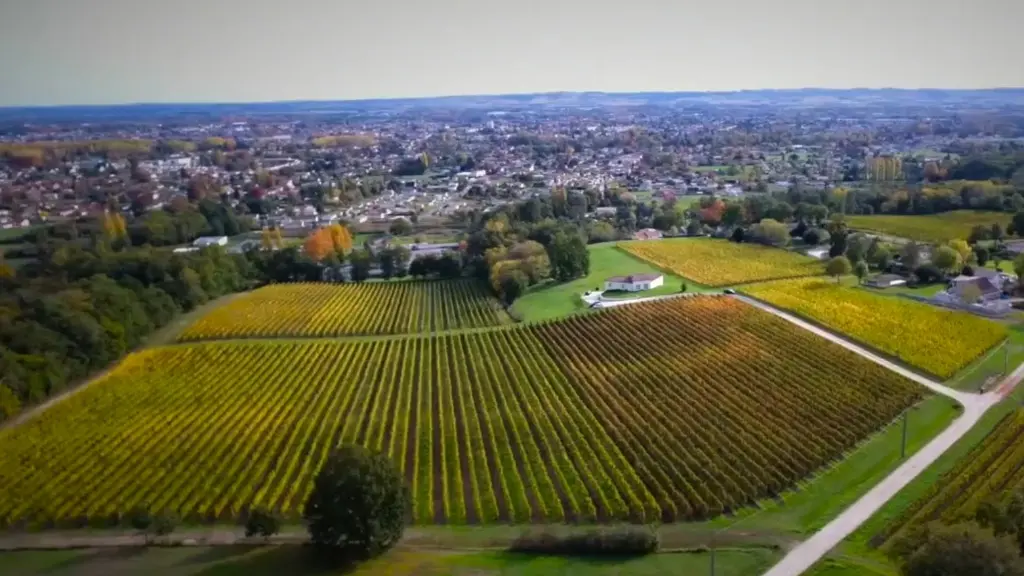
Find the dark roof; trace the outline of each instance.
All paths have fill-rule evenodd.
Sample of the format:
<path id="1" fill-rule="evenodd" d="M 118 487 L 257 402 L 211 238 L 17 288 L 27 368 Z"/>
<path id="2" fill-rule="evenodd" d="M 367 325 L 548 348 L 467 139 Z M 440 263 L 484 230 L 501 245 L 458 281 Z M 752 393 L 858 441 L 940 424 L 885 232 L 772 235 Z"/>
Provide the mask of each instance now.
<path id="1" fill-rule="evenodd" d="M 984 277 L 970 277 L 957 283 L 957 287 L 959 288 L 967 284 L 973 284 L 978 287 L 983 294 L 987 294 L 1000 293 L 1001 291 L 993 285 L 989 279 Z"/>
<path id="2" fill-rule="evenodd" d="M 636 275 L 624 276 L 618 276 L 607 278 L 605 282 L 630 283 L 634 283 L 649 282 L 663 276 L 659 274 L 634 274 Z"/>

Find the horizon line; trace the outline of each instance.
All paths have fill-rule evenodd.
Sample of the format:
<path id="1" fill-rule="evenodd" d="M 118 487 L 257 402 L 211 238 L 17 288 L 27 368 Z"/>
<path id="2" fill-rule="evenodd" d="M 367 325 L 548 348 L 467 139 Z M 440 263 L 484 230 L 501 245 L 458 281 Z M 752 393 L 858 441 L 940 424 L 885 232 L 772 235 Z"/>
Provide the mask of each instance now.
<path id="1" fill-rule="evenodd" d="M 0 105 L 0 111 L 27 109 L 90 108 L 146 106 L 174 106 L 259 105 L 318 103 L 352 103 L 454 99 L 459 98 L 487 98 L 595 94 L 616 96 L 643 95 L 732 95 L 763 92 L 795 92 L 810 91 L 833 92 L 875 91 L 924 92 L 979 92 L 1024 91 L 1024 86 L 999 86 L 982 88 L 898 87 L 893 86 L 832 88 L 807 86 L 798 88 L 765 88 L 722 90 L 654 90 L 632 91 L 576 90 L 560 90 L 525 92 L 475 93 L 414 96 L 395 96 L 356 98 L 327 98 L 234 101 L 197 100 L 136 101 L 84 104 L 46 104 Z"/>

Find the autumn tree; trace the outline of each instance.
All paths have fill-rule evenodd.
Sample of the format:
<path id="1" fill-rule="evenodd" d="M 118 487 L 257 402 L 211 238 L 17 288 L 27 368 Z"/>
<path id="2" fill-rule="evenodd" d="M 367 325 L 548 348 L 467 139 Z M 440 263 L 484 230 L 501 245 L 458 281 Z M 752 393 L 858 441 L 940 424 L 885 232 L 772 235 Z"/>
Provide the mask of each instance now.
<path id="1" fill-rule="evenodd" d="M 353 239 L 351 234 L 347 228 L 341 224 L 335 223 L 328 228 L 328 232 L 334 251 L 340 254 L 344 254 L 352 250 L 353 246 Z"/>
<path id="2" fill-rule="evenodd" d="M 264 228 L 261 233 L 261 245 L 262 249 L 267 251 L 272 250 L 274 246 L 273 242 L 273 238 L 272 234 L 268 228 Z"/>
<path id="3" fill-rule="evenodd" d="M 308 257 L 317 262 L 321 261 L 329 255 L 335 252 L 334 246 L 329 229 L 321 228 L 311 233 L 306 239 L 303 246 L 304 251 Z"/>

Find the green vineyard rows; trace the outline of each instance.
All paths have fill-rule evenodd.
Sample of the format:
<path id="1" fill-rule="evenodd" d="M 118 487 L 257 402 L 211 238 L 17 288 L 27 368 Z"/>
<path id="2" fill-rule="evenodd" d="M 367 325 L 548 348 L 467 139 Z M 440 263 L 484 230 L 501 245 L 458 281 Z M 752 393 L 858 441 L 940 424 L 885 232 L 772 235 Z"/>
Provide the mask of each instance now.
<path id="1" fill-rule="evenodd" d="M 312 478 L 331 448 L 342 442 L 356 442 L 388 453 L 405 475 L 413 494 L 416 523 L 641 522 L 703 519 L 774 495 L 831 461 L 921 397 L 915 384 L 771 315 L 726 297 L 664 300 L 537 325 L 473 333 L 352 341 L 192 343 L 134 353 L 108 376 L 19 427 L 0 431 L 0 524 L 72 526 L 115 523 L 136 504 L 172 510 L 192 522 L 231 522 L 252 506 L 272 508 L 295 520 L 312 486 Z"/>

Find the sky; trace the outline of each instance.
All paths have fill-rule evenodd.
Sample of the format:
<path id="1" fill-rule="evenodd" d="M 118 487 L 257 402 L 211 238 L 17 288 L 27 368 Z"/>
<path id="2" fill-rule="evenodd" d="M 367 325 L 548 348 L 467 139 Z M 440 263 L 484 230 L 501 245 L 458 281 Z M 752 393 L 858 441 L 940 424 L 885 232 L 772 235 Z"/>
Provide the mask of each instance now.
<path id="1" fill-rule="evenodd" d="M 707 91 L 774 88 L 926 87 L 945 88 L 1023 87 L 1024 79 L 1018 31 L 1024 16 L 1024 1 L 1015 0 L 304 0 L 0 0 L 0 106 L 128 103 L 133 102 L 241 102 L 287 100 L 318 100 L 565 91 Z"/>

